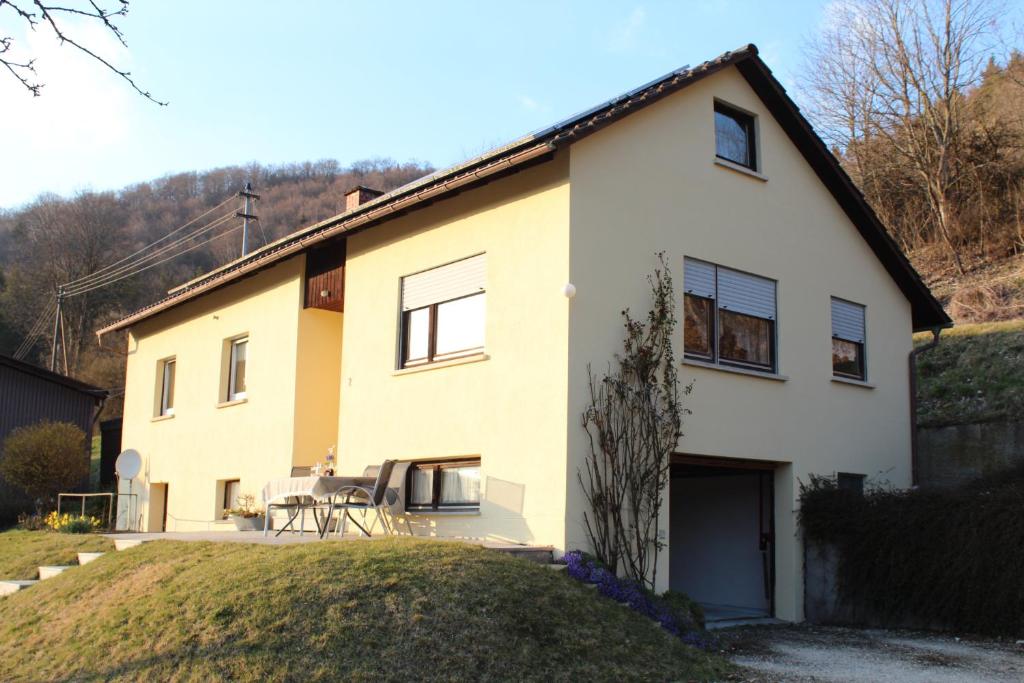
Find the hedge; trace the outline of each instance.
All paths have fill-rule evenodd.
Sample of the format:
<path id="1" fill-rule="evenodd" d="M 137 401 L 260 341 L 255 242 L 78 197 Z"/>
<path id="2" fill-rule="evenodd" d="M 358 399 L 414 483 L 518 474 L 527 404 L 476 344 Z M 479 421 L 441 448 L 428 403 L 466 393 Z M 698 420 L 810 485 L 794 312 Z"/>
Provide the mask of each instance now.
<path id="1" fill-rule="evenodd" d="M 937 627 L 984 634 L 1024 636 L 1024 465 L 953 489 L 870 490 L 863 495 L 838 488 L 832 478 L 814 477 L 801 488 L 800 522 L 807 543 L 833 546 L 838 550 L 837 587 L 840 600 L 896 625 L 912 621 Z"/>

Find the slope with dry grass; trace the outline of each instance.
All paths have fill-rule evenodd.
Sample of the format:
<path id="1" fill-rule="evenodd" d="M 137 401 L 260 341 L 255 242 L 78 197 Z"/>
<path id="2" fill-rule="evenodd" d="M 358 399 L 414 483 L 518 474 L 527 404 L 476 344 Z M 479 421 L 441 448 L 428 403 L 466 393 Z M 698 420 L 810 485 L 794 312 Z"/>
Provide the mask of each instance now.
<path id="1" fill-rule="evenodd" d="M 939 346 L 918 356 L 918 423 L 925 427 L 1000 421 L 1016 421 L 1024 419 L 1024 320 L 975 324 L 961 324 L 943 332 Z M 925 343 L 932 335 L 915 335 L 915 344 Z"/>
<path id="2" fill-rule="evenodd" d="M 688 647 L 651 622 L 564 575 L 535 564 L 467 544 L 403 538 L 366 542 L 326 542 L 284 546 L 159 542 L 107 556 L 0 601 L 0 656 L 6 681 L 93 680 L 379 681 L 386 680 L 721 680 L 732 670 L 721 658 Z"/>

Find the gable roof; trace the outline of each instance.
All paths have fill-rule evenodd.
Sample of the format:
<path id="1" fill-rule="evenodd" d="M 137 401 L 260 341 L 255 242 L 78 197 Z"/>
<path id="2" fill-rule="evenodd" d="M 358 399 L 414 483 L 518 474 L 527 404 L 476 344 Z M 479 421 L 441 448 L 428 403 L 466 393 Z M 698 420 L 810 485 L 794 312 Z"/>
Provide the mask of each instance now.
<path id="1" fill-rule="evenodd" d="M 297 231 L 247 255 L 171 290 L 167 297 L 137 311 L 98 331 L 98 335 L 126 328 L 156 314 L 269 267 L 326 240 L 370 228 L 389 219 L 552 158 L 557 151 L 650 104 L 726 67 L 736 66 L 849 217 L 913 307 L 912 322 L 914 331 L 950 326 L 952 322 L 839 163 L 762 60 L 755 45 L 750 44 L 692 68 L 683 67 L 574 116 L 457 165 L 426 176 L 334 217 Z"/>
<path id="2" fill-rule="evenodd" d="M 109 392 L 72 378 L 16 359 L 5 355 L 0 355 L 0 366 L 5 366 L 22 373 L 27 374 L 52 383 L 57 384 L 90 396 L 98 402 L 107 398 Z"/>

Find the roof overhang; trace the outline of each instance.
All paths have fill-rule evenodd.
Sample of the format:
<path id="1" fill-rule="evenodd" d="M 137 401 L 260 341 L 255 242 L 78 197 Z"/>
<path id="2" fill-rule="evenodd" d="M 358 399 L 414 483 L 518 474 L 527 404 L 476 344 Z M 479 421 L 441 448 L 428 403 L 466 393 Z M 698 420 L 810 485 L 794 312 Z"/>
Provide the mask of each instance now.
<path id="1" fill-rule="evenodd" d="M 911 303 L 914 331 L 951 326 L 950 320 L 839 163 L 816 134 L 751 44 L 693 68 L 684 67 L 574 116 L 453 167 L 431 174 L 339 215 L 297 231 L 246 256 L 171 290 L 167 297 L 137 311 L 97 331 L 98 336 L 126 328 L 197 297 L 254 274 L 326 240 L 361 231 L 408 212 L 553 158 L 555 152 L 646 106 L 724 68 L 735 65 L 777 120 L 860 232 Z"/>

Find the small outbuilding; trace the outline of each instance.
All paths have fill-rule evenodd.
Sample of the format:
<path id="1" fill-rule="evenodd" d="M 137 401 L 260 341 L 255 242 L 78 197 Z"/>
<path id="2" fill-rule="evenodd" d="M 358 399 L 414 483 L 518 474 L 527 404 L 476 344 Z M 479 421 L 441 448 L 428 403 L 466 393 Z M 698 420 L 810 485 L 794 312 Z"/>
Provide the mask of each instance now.
<path id="1" fill-rule="evenodd" d="M 68 422 L 77 426 L 88 434 L 92 431 L 95 421 L 107 395 L 106 391 L 65 376 L 4 355 L 0 355 L 0 445 L 9 433 L 18 428 L 46 421 Z M 19 513 L 32 508 L 32 502 L 26 494 L 0 478 L 0 524 L 14 520 Z M 87 460 L 90 456 L 86 449 L 81 456 Z"/>

